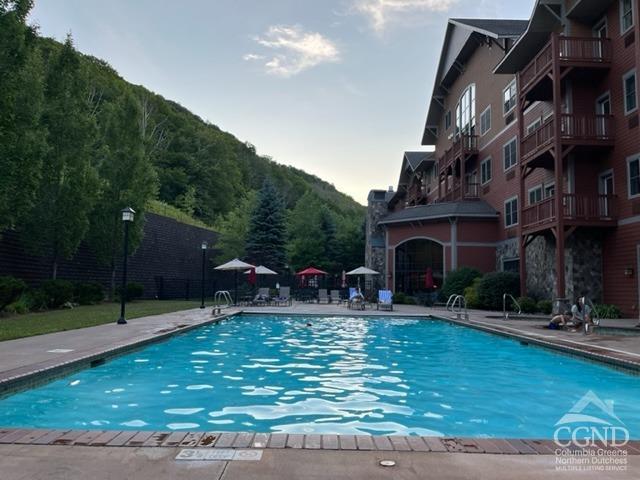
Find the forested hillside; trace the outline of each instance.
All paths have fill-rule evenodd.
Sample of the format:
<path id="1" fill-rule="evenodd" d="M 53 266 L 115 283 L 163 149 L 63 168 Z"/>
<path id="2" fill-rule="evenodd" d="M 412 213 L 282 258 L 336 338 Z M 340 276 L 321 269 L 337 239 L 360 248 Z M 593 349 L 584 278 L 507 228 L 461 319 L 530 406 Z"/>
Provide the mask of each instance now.
<path id="1" fill-rule="evenodd" d="M 331 242 L 342 244 L 341 267 L 362 263 L 364 207 L 319 178 L 257 154 L 253 146 L 203 120 L 176 103 L 139 86 L 129 84 L 103 60 L 77 53 L 70 37 L 64 44 L 41 37 L 25 22 L 32 5 L 31 0 L 0 1 L 0 203 L 0 229 L 13 228 L 23 233 L 24 242 L 33 251 L 48 251 L 57 259 L 72 257 L 80 242 L 86 240 L 104 262 L 113 265 L 118 255 L 121 238 L 120 209 L 130 205 L 138 212 L 133 230 L 134 247 L 142 232 L 144 213 L 150 208 L 157 213 L 165 204 L 167 212 L 179 212 L 221 232 L 220 256 L 244 255 L 249 218 L 255 206 L 256 194 L 267 178 L 271 180 L 286 209 L 287 239 L 287 261 L 295 268 L 311 261 L 336 264 L 337 258 L 318 257 L 318 249 L 311 249 L 295 235 L 314 235 L 316 243 L 329 234 Z M 56 260 L 51 269 L 56 276 Z"/>

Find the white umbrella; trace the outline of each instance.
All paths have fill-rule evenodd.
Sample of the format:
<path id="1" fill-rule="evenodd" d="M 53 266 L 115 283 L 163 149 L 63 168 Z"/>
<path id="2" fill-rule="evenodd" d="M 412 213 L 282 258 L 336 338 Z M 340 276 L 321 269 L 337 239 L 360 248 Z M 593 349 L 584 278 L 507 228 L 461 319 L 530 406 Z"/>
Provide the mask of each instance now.
<path id="1" fill-rule="evenodd" d="M 254 266 L 248 263 L 242 261 L 236 258 L 226 263 L 215 267 L 215 270 L 231 271 L 235 271 L 235 299 L 234 301 L 237 306 L 238 303 L 238 272 L 241 270 L 255 268 Z"/>
<path id="2" fill-rule="evenodd" d="M 255 273 L 258 275 L 277 275 L 277 272 L 274 271 L 262 265 L 258 265 L 260 266 L 255 267 Z M 251 269 L 246 271 L 245 270 L 244 274 L 248 274 L 251 273 Z"/>
<path id="3" fill-rule="evenodd" d="M 358 275 L 358 289 L 360 289 L 360 275 L 379 275 L 379 272 L 373 270 L 363 266 L 361 266 L 351 271 L 346 273 L 346 275 Z"/>

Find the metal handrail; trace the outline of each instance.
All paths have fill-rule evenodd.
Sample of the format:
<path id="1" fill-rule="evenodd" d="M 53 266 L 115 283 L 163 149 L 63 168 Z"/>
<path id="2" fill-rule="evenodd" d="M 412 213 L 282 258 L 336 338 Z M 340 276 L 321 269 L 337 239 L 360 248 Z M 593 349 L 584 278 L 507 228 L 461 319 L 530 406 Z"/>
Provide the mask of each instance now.
<path id="1" fill-rule="evenodd" d="M 450 296 L 447 302 L 447 310 L 454 314 L 459 318 L 462 314 L 464 308 L 464 319 L 468 320 L 467 306 L 465 297 L 463 295 L 455 294 Z M 456 306 L 458 307 L 456 310 Z"/>
<path id="2" fill-rule="evenodd" d="M 522 312 L 521 307 L 519 303 L 513 295 L 504 292 L 503 297 L 503 316 L 504 320 L 508 320 L 509 318 L 509 314 L 506 309 L 506 302 L 508 298 L 510 298 L 513 304 L 517 309 L 516 315 L 520 315 Z"/>
<path id="3" fill-rule="evenodd" d="M 217 310 L 219 315 L 223 306 L 223 302 L 227 302 L 224 308 L 228 308 L 232 306 L 233 300 L 229 291 L 225 290 L 221 290 L 215 292 L 214 299 L 213 314 L 215 315 Z"/>

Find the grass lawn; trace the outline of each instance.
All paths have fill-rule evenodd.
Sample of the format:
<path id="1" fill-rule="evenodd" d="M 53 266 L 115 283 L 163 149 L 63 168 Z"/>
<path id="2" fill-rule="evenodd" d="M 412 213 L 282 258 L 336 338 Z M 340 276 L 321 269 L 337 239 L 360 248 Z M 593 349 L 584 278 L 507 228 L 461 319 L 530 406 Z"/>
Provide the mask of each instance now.
<path id="1" fill-rule="evenodd" d="M 105 303 L 100 305 L 82 306 L 71 309 L 56 310 L 44 312 L 31 313 L 0 318 L 0 341 L 93 326 L 117 321 L 120 311 L 120 305 L 116 303 Z M 199 301 L 171 300 L 162 301 L 158 300 L 141 300 L 126 304 L 126 316 L 127 320 L 140 317 L 171 312 L 199 307 Z"/>

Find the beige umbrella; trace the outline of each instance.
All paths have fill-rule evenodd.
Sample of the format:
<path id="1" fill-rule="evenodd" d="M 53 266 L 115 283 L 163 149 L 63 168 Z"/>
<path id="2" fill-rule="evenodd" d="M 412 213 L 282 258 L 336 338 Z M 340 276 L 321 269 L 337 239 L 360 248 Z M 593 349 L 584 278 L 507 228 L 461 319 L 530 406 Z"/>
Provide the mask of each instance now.
<path id="1" fill-rule="evenodd" d="M 255 274 L 258 275 L 277 275 L 277 272 L 274 271 L 262 265 L 260 265 L 255 268 Z M 251 269 L 244 272 L 247 275 L 251 273 Z M 259 286 L 257 279 L 256 282 L 256 288 L 260 287 Z"/>
<path id="2" fill-rule="evenodd" d="M 358 290 L 360 290 L 360 275 L 379 275 L 379 272 L 376 271 L 363 266 L 361 266 L 351 271 L 346 273 L 346 275 L 357 275 L 358 277 Z"/>
<path id="3" fill-rule="evenodd" d="M 248 263 L 242 261 L 237 258 L 221 265 L 215 267 L 215 270 L 230 271 L 235 271 L 235 295 L 234 302 L 236 306 L 238 303 L 238 272 L 242 270 L 251 269 L 256 267 Z"/>

